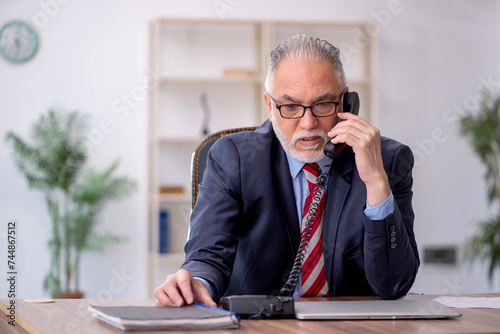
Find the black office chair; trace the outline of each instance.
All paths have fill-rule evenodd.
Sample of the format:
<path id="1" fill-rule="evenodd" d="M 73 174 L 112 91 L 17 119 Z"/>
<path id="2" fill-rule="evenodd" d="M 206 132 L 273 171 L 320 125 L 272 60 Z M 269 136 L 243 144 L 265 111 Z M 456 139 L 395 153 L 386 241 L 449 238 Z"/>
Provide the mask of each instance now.
<path id="1" fill-rule="evenodd" d="M 198 194 L 199 190 L 198 189 L 199 184 L 202 182 L 203 176 L 206 166 L 208 151 L 217 140 L 221 137 L 234 133 L 242 131 L 254 131 L 258 127 L 247 127 L 243 128 L 238 128 L 223 130 L 212 134 L 205 138 L 201 144 L 197 147 L 192 156 L 192 208 L 194 208 Z"/>

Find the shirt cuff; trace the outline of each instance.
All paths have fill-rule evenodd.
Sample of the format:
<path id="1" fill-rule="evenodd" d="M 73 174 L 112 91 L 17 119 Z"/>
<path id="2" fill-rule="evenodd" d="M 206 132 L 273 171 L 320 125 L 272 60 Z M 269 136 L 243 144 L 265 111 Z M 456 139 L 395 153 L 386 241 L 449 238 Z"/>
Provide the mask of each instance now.
<path id="1" fill-rule="evenodd" d="M 394 197 L 392 191 L 391 192 L 389 196 L 384 202 L 377 206 L 373 207 L 369 206 L 368 202 L 367 204 L 366 202 L 366 207 L 364 211 L 364 215 L 369 218 L 373 220 L 382 220 L 384 219 L 394 212 L 395 206 L 394 201 Z"/>
<path id="2" fill-rule="evenodd" d="M 196 277 L 192 277 L 195 279 L 202 282 L 205 286 L 209 292 L 213 300 L 215 300 L 216 295 L 215 294 L 215 289 L 212 283 L 205 279 L 204 278 L 195 276 Z"/>

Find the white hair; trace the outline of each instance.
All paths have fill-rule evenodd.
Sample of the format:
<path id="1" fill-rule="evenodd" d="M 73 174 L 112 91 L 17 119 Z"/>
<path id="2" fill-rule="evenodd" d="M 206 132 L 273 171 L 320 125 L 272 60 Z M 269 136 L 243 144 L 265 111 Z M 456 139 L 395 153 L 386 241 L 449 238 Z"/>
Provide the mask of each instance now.
<path id="1" fill-rule="evenodd" d="M 346 87 L 346 78 L 344 72 L 342 63 L 340 59 L 340 50 L 327 41 L 305 35 L 294 35 L 279 45 L 269 54 L 268 68 L 265 83 L 265 88 L 268 93 L 272 93 L 274 79 L 275 73 L 280 64 L 285 58 L 295 62 L 302 61 L 307 61 L 320 62 L 327 59 L 333 66 L 338 77 L 340 87 Z"/>

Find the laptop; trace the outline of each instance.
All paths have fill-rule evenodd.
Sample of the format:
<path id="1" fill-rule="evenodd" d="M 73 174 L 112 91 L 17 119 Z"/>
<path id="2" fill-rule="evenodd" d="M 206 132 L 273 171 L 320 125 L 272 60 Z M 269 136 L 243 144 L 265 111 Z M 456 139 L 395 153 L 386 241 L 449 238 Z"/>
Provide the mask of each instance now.
<path id="1" fill-rule="evenodd" d="M 295 301 L 295 315 L 297 319 L 306 320 L 339 320 L 362 319 L 433 319 L 454 318 L 462 316 L 461 313 L 433 300 L 364 300 L 360 301 Z"/>

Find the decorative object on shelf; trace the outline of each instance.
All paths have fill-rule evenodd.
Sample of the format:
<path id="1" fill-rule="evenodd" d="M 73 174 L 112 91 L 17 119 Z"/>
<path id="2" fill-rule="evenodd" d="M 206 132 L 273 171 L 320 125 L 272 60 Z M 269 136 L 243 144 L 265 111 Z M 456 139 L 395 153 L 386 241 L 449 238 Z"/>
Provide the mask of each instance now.
<path id="1" fill-rule="evenodd" d="M 60 298 L 68 294 L 72 299 L 81 295 L 79 283 L 81 253 L 88 250 L 104 251 L 105 246 L 124 240 L 124 238 L 110 233 L 97 234 L 95 230 L 98 222 L 98 215 L 109 201 L 122 198 L 135 188 L 135 183 L 127 178 L 113 175 L 119 165 L 117 161 L 102 172 L 89 168 L 84 168 L 87 158 L 84 147 L 85 138 L 84 134 L 88 132 L 84 117 L 78 111 L 68 112 L 61 110 L 49 109 L 47 113 L 40 116 L 37 122 L 33 124 L 31 132 L 32 145 L 11 131 L 7 133 L 5 141 L 12 146 L 14 162 L 27 179 L 31 188 L 39 189 L 44 193 L 52 222 L 52 235 L 48 244 L 51 255 L 51 264 L 49 272 L 44 281 L 44 289 L 55 297 Z"/>
<path id="2" fill-rule="evenodd" d="M 489 265 L 488 274 L 491 280 L 496 269 L 500 267 L 500 96 L 494 96 L 489 93 L 484 93 L 481 101 L 479 110 L 475 112 L 470 111 L 460 119 L 460 131 L 468 139 L 471 146 L 476 154 L 484 165 L 486 169 L 484 176 L 486 182 L 488 203 L 492 209 L 496 211 L 493 217 L 480 223 L 475 234 L 469 240 L 466 246 L 466 252 L 465 256 L 469 261 L 480 260 L 487 260 Z"/>
<path id="3" fill-rule="evenodd" d="M 159 232 L 159 253 L 164 254 L 168 253 L 169 251 L 169 214 L 167 210 L 161 210 L 160 213 L 160 217 L 159 221 L 160 225 Z"/>
<path id="4" fill-rule="evenodd" d="M 202 134 L 204 135 L 208 135 L 209 133 L 209 128 L 208 124 L 210 120 L 211 114 L 211 112 L 208 103 L 207 94 L 203 92 L 200 96 L 200 102 L 202 109 L 203 114 L 202 125 Z"/>
<path id="5" fill-rule="evenodd" d="M 28 23 L 21 20 L 15 20 L 8 22 L 0 28 L 0 55 L 7 60 L 14 63 L 21 63 L 27 61 L 33 57 L 37 50 L 39 41 L 37 31 Z"/>

